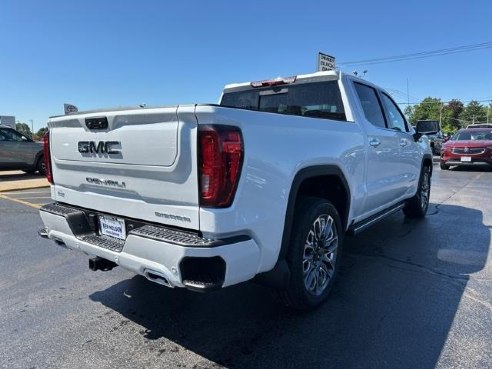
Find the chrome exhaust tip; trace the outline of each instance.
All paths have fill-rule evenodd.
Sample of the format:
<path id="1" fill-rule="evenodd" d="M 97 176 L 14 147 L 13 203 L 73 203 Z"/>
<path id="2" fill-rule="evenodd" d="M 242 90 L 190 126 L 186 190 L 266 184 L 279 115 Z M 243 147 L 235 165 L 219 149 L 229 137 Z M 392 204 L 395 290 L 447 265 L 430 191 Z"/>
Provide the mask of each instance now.
<path id="1" fill-rule="evenodd" d="M 172 288 L 173 286 L 169 281 L 167 277 L 162 273 L 157 271 L 146 269 L 144 272 L 144 276 L 150 281 Z"/>

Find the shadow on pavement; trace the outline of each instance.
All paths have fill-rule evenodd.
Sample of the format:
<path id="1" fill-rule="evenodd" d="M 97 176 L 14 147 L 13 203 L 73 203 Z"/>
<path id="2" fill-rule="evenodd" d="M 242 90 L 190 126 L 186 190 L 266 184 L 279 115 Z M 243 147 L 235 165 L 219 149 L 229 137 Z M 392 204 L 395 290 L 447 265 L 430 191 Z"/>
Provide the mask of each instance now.
<path id="1" fill-rule="evenodd" d="M 313 312 L 301 313 L 286 309 L 270 288 L 248 283 L 207 294 L 198 294 L 182 290 L 167 289 L 136 276 L 90 296 L 93 301 L 99 302 L 145 328 L 139 333 L 149 340 L 164 338 L 172 341 L 214 363 L 233 368 L 434 368 L 439 360 L 468 281 L 468 274 L 480 271 L 486 262 L 490 241 L 490 231 L 483 223 L 481 212 L 473 209 L 447 205 L 431 205 L 428 217 L 422 221 L 407 220 L 400 213 L 385 220 L 359 236 L 346 239 L 344 260 L 339 278 L 327 303 Z M 202 367 L 218 367 L 205 362 Z"/>

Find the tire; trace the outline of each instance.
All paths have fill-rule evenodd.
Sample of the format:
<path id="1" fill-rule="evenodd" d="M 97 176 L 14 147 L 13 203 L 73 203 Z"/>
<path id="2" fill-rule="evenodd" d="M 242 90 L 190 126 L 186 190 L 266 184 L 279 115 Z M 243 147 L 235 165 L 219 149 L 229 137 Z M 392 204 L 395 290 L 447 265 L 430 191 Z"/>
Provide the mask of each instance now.
<path id="1" fill-rule="evenodd" d="M 297 309 L 304 310 L 315 308 L 325 301 L 334 283 L 339 267 L 343 242 L 343 231 L 340 218 L 337 210 L 331 203 L 323 199 L 315 198 L 300 198 L 300 206 L 296 209 L 289 250 L 287 256 L 287 260 L 290 270 L 290 278 L 288 286 L 284 293 L 288 305 Z"/>
<path id="2" fill-rule="evenodd" d="M 441 170 L 449 170 L 450 166 L 445 164 L 444 161 L 441 160 L 440 162 L 440 166 Z"/>
<path id="3" fill-rule="evenodd" d="M 41 155 L 38 160 L 36 165 L 36 169 L 41 175 L 45 175 L 46 172 L 45 167 L 44 157 L 45 156 Z"/>
<path id="4" fill-rule="evenodd" d="M 421 218 L 425 217 L 428 208 L 430 195 L 431 181 L 431 170 L 430 166 L 426 165 L 422 167 L 422 170 L 420 176 L 417 192 L 411 199 L 407 200 L 406 206 L 402 209 L 405 215 L 410 218 Z"/>

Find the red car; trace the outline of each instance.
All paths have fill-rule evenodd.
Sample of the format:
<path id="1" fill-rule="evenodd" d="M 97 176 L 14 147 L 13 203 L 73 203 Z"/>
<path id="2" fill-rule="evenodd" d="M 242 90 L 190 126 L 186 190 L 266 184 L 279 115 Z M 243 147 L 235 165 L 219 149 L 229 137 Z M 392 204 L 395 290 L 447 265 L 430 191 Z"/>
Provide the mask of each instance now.
<path id="1" fill-rule="evenodd" d="M 451 166 L 458 165 L 464 165 L 487 164 L 492 165 L 492 128 L 471 128 L 467 129 L 461 129 L 448 141 L 442 146 L 441 152 L 440 165 L 441 169 L 446 170 Z"/>

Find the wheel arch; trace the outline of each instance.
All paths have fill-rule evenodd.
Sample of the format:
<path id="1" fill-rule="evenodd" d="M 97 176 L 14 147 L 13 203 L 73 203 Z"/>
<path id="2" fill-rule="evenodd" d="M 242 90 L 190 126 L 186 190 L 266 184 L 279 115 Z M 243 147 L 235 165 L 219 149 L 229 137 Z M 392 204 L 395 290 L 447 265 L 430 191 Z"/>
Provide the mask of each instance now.
<path id="1" fill-rule="evenodd" d="M 429 166 L 430 168 L 430 173 L 432 176 L 433 168 L 433 155 L 431 154 L 424 154 L 423 158 L 422 159 L 422 164 L 421 168 L 423 168 L 425 166 Z"/>
<path id="2" fill-rule="evenodd" d="M 323 165 L 319 166 L 314 166 L 301 169 L 295 176 L 291 187 L 286 212 L 281 247 L 279 254 L 278 260 L 284 260 L 287 254 L 290 245 L 291 235 L 295 212 L 299 199 L 305 196 L 319 197 L 331 201 L 339 213 L 342 223 L 342 229 L 346 229 L 350 206 L 350 189 L 347 181 L 342 171 L 338 166 L 330 165 Z"/>
<path id="3" fill-rule="evenodd" d="M 35 168 L 40 158 L 42 158 L 44 155 L 44 150 L 39 150 L 41 151 L 38 151 L 35 157 L 35 159 L 33 165 Z"/>

